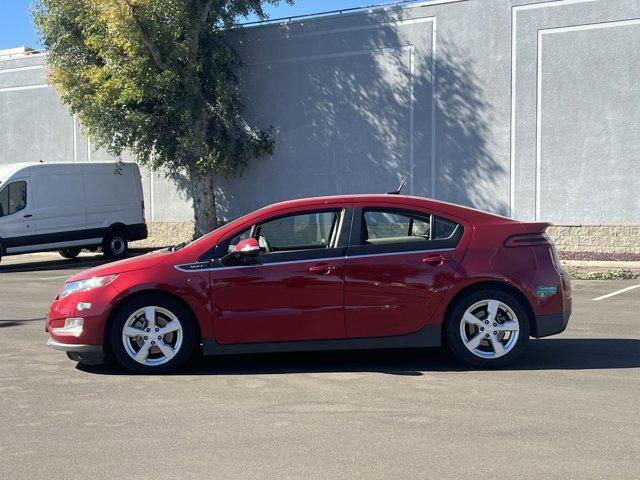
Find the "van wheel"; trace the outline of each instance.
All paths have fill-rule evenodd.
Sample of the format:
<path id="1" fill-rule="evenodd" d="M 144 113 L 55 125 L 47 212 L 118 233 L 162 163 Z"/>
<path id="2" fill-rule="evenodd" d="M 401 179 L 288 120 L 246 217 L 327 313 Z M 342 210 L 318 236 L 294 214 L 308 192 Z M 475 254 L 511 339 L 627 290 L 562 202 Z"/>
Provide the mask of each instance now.
<path id="1" fill-rule="evenodd" d="M 459 359 L 470 365 L 483 368 L 496 368 L 506 366 L 522 355 L 528 343 L 530 331 L 528 314 L 525 308 L 518 299 L 506 292 L 499 290 L 488 289 L 471 293 L 456 304 L 445 321 L 446 337 L 448 346 Z"/>
<path id="2" fill-rule="evenodd" d="M 59 254 L 63 257 L 67 259 L 73 259 L 77 257 L 81 251 L 81 249 L 79 248 L 67 248 L 69 249 L 65 249 L 59 250 Z"/>
<path id="3" fill-rule="evenodd" d="M 102 248 L 104 255 L 108 258 L 125 258 L 128 252 L 128 243 L 126 238 L 122 231 L 116 230 L 108 233 L 103 239 Z"/>

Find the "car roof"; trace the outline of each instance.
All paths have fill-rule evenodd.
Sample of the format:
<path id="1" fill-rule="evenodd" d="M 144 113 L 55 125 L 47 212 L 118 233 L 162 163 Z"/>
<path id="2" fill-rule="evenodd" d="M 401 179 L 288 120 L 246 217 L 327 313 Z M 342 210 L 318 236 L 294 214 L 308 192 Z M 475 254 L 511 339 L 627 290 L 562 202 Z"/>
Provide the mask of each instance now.
<path id="1" fill-rule="evenodd" d="M 487 212 L 464 206 L 417 196 L 390 194 L 352 194 L 347 195 L 323 196 L 289 200 L 272 204 L 260 210 L 278 210 L 284 208 L 292 208 L 328 204 L 369 203 L 373 205 L 396 204 L 405 204 L 409 207 L 431 210 L 461 218 L 474 222 L 508 223 L 515 222 L 513 219 L 500 215 Z"/>

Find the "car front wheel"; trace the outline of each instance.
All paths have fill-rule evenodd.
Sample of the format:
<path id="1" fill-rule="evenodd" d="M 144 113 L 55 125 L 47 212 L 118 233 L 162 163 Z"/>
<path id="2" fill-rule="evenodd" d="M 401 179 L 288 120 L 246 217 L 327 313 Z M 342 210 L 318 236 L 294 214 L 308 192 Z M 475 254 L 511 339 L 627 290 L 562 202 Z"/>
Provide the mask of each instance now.
<path id="1" fill-rule="evenodd" d="M 529 324 L 528 313 L 520 301 L 512 295 L 504 291 L 488 289 L 474 292 L 465 297 L 455 305 L 448 316 L 445 324 L 447 343 L 449 347 L 457 357 L 466 363 L 476 367 L 495 368 L 508 365 L 524 353 L 529 339 Z"/>
<path id="2" fill-rule="evenodd" d="M 165 296 L 152 294 L 140 297 L 129 302 L 117 311 L 111 326 L 110 338 L 112 351 L 115 357 L 122 366 L 135 373 L 166 373 L 176 369 L 185 363 L 190 356 L 194 348 L 196 332 L 192 315 L 180 302 Z"/>

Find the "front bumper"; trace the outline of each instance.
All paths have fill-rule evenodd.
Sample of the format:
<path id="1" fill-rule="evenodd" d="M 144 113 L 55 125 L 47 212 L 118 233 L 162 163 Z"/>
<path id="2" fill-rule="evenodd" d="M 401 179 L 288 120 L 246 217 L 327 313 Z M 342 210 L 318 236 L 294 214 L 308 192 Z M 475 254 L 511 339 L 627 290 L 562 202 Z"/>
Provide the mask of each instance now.
<path id="1" fill-rule="evenodd" d="M 556 314 L 536 315 L 531 326 L 531 336 L 538 338 L 549 336 L 561 333 L 566 329 L 571 313 L 571 309 L 562 313 Z"/>
<path id="2" fill-rule="evenodd" d="M 100 364 L 104 363 L 104 359 L 105 357 L 102 345 L 70 344 L 59 342 L 50 337 L 46 344 L 51 348 L 67 352 L 69 358 L 75 361 L 87 364 Z"/>

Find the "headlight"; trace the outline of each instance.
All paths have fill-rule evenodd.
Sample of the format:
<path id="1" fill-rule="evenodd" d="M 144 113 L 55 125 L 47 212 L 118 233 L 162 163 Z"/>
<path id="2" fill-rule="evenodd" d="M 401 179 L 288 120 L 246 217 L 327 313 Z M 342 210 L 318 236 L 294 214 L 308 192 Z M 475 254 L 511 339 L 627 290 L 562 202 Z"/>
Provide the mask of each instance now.
<path id="1" fill-rule="evenodd" d="M 117 275 L 107 275 L 109 276 L 93 277 L 92 278 L 83 280 L 66 283 L 60 292 L 57 298 L 63 298 L 72 293 L 89 290 L 107 285 L 115 279 Z"/>

